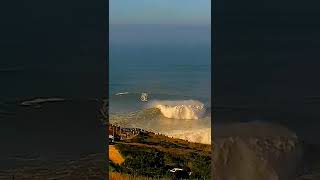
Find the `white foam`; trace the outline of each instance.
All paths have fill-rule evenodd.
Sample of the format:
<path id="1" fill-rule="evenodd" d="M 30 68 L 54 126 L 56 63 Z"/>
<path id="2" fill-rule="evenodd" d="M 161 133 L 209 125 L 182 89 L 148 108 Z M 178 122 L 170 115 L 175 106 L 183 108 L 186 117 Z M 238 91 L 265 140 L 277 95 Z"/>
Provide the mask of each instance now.
<path id="1" fill-rule="evenodd" d="M 204 104 L 199 101 L 193 100 L 188 100 L 168 101 L 164 101 L 157 100 L 150 102 L 148 105 L 153 108 L 157 108 L 161 111 L 162 115 L 168 118 L 177 119 L 197 119 L 201 118 L 204 114 L 205 113 L 205 109 Z"/>
<path id="2" fill-rule="evenodd" d="M 121 95 L 126 95 L 130 93 L 128 92 L 121 92 L 114 94 L 118 96 Z"/>
<path id="3" fill-rule="evenodd" d="M 174 130 L 169 132 L 163 133 L 166 134 L 168 136 L 180 139 L 187 140 L 191 142 L 206 144 L 211 144 L 211 128 L 203 128 L 201 129 L 183 130 Z"/>

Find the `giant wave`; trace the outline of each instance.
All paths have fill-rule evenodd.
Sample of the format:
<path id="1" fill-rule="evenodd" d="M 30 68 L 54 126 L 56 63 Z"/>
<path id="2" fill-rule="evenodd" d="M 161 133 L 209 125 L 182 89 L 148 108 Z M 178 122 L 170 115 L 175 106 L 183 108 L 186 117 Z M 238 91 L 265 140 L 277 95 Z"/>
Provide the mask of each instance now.
<path id="1" fill-rule="evenodd" d="M 126 127 L 137 127 L 155 132 L 164 134 L 171 137 L 187 140 L 191 142 L 201 143 L 206 144 L 211 144 L 211 118 L 206 114 L 206 110 L 205 106 L 202 102 L 195 100 L 178 100 L 174 101 L 164 100 L 154 100 L 147 103 L 144 109 L 139 111 L 127 113 L 121 113 L 111 114 L 109 121 L 110 123 Z"/>
<path id="2" fill-rule="evenodd" d="M 194 119 L 198 119 L 202 117 L 205 113 L 205 108 L 204 104 L 199 101 L 193 100 L 185 100 L 169 101 L 159 100 L 156 100 L 152 101 L 148 104 L 149 108 L 155 108 L 159 109 L 163 116 L 168 118 L 175 119 L 189 119 L 187 120 Z"/>

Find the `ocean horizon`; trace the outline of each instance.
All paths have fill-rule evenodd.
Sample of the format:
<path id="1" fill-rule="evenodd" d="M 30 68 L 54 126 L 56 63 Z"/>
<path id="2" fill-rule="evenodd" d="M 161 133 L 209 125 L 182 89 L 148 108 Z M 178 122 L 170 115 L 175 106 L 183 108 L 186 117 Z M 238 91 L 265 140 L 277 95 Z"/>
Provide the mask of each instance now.
<path id="1" fill-rule="evenodd" d="M 181 133 L 206 129 L 207 138 L 206 141 L 211 143 L 211 116 L 210 112 L 211 104 L 211 32 L 210 25 L 154 25 L 151 24 L 147 25 L 110 25 L 109 38 L 109 95 L 110 105 L 109 112 L 111 116 L 110 121 L 127 121 L 126 126 L 134 126 L 162 133 L 171 134 L 174 132 L 179 132 L 179 137 L 184 138 L 187 137 L 181 137 Z M 148 93 L 148 102 L 144 102 L 140 101 L 141 93 Z M 157 109 L 161 112 L 155 112 L 151 113 L 146 109 Z"/>

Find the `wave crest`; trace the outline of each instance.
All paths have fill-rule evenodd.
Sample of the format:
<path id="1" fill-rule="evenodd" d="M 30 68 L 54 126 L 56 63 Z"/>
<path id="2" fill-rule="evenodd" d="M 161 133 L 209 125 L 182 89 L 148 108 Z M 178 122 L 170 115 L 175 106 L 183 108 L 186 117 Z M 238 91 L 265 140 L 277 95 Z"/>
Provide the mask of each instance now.
<path id="1" fill-rule="evenodd" d="M 193 100 L 188 100 L 168 101 L 164 101 L 156 100 L 149 103 L 149 107 L 151 108 L 155 108 L 159 109 L 163 116 L 173 119 L 198 119 L 202 117 L 205 113 L 205 108 L 204 104 L 199 101 Z"/>

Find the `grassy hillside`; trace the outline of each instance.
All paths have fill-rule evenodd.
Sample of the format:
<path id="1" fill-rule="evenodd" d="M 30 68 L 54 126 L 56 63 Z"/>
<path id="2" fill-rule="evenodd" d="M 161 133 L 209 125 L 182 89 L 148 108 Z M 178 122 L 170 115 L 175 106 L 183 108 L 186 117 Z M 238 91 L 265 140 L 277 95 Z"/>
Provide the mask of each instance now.
<path id="1" fill-rule="evenodd" d="M 161 135 L 157 135 L 150 133 L 140 133 L 139 135 L 132 139 L 117 143 L 115 146 L 120 152 L 125 159 L 124 163 L 121 166 L 111 163 L 112 169 L 123 174 L 128 174 L 156 178 L 165 178 L 172 179 L 172 174 L 168 172 L 168 169 L 179 167 L 186 169 L 190 169 L 192 172 L 190 179 L 210 179 L 211 175 L 211 145 L 192 143 L 182 140 L 171 138 Z"/>

